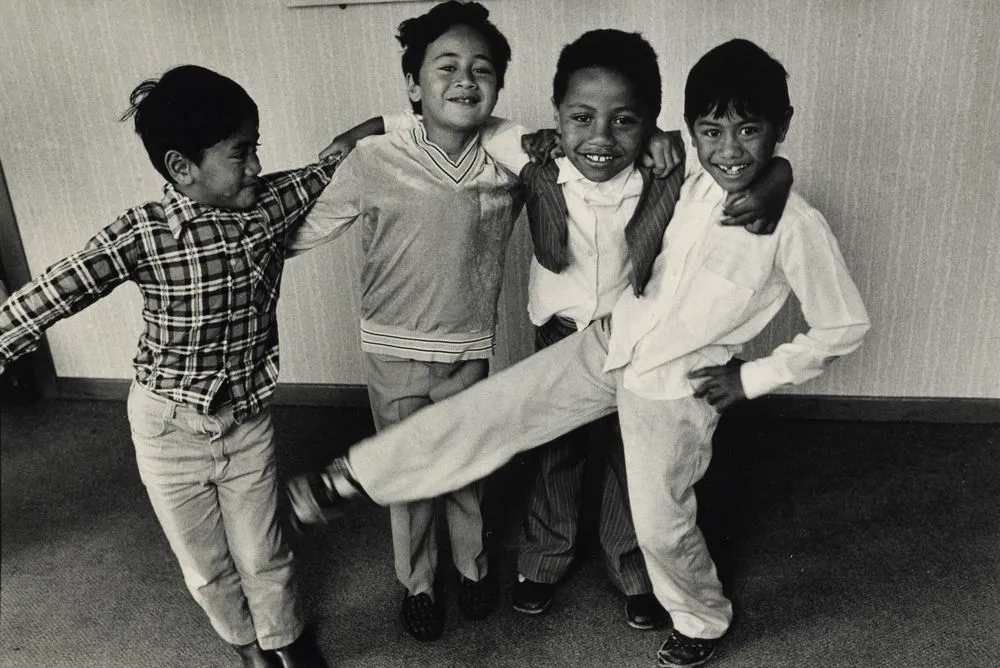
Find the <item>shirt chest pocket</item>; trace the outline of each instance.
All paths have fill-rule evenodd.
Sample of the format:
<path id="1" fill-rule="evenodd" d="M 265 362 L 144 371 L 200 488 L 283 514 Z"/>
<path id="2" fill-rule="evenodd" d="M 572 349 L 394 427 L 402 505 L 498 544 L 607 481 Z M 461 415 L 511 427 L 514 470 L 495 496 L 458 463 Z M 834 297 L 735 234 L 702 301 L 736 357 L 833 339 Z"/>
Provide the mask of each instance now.
<path id="1" fill-rule="evenodd" d="M 250 276 L 250 287 L 253 297 L 253 304 L 258 312 L 265 312 L 272 308 L 277 298 L 280 278 L 283 265 L 283 256 L 272 247 L 257 255 L 253 260 L 253 266 Z"/>
<path id="2" fill-rule="evenodd" d="M 752 288 L 740 284 L 703 265 L 697 271 L 687 289 L 678 308 L 678 316 L 685 328 L 700 342 L 709 343 L 730 331 L 741 322 L 747 307 L 755 292 Z"/>

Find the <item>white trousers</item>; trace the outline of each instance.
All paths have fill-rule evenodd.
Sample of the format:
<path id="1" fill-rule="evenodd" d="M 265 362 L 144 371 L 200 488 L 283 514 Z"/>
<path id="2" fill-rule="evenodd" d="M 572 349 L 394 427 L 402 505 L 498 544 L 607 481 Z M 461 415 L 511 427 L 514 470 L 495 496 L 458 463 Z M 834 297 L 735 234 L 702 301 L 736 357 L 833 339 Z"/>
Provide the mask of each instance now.
<path id="1" fill-rule="evenodd" d="M 352 447 L 347 460 L 357 480 L 373 500 L 382 505 L 435 497 L 485 477 L 515 456 L 617 409 L 621 425 L 632 514 L 638 540 L 657 599 L 671 615 L 676 630 L 696 638 L 719 638 L 728 628 L 733 614 L 696 521 L 697 507 L 693 487 L 704 474 L 711 459 L 711 440 L 719 416 L 709 404 L 693 397 L 667 401 L 644 399 L 624 389 L 620 372 L 603 373 L 611 327 L 602 320 L 447 399 L 426 408 Z"/>

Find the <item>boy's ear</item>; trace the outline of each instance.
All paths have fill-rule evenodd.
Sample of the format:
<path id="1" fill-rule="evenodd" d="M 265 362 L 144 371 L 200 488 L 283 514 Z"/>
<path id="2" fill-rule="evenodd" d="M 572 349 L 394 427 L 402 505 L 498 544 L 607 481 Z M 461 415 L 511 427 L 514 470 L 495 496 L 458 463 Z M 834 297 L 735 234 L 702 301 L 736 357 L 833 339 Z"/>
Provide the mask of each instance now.
<path id="1" fill-rule="evenodd" d="M 793 115 L 794 108 L 790 106 L 787 110 L 781 124 L 777 129 L 776 135 L 777 137 L 777 142 L 783 142 L 789 128 L 791 119 Z"/>
<path id="2" fill-rule="evenodd" d="M 190 185 L 194 180 L 197 174 L 197 166 L 188 158 L 176 150 L 168 150 L 164 157 L 165 168 L 173 181 L 180 185 Z"/>
<path id="3" fill-rule="evenodd" d="M 408 99 L 412 102 L 420 102 L 422 97 L 422 91 L 419 83 L 414 78 L 412 74 L 408 74 L 406 75 Z"/>

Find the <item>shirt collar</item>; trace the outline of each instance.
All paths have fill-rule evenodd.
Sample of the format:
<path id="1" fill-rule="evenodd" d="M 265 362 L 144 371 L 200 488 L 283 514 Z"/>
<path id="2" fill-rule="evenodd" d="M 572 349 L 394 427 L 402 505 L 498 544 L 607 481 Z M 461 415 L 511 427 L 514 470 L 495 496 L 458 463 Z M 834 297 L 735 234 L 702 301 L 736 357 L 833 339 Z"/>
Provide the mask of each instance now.
<path id="1" fill-rule="evenodd" d="M 472 137 L 459 155 L 457 159 L 452 160 L 444 150 L 427 137 L 425 126 L 421 123 L 415 128 L 414 137 L 418 145 L 419 145 L 434 156 L 442 158 L 454 166 L 462 165 L 467 159 L 479 149 L 480 145 L 480 133 L 478 132 Z"/>
<path id="2" fill-rule="evenodd" d="M 623 170 L 607 181 L 597 184 L 586 178 L 567 157 L 560 157 L 554 160 L 559 170 L 557 183 L 561 185 L 573 181 L 578 181 L 595 185 L 607 193 L 622 193 L 627 183 L 633 176 L 638 179 L 641 187 L 641 176 L 634 165 Z"/>
<path id="3" fill-rule="evenodd" d="M 184 227 L 204 215 L 216 211 L 216 208 L 199 202 L 190 198 L 178 190 L 174 184 L 166 183 L 163 189 L 164 195 L 161 201 L 164 211 L 165 219 L 174 238 L 179 240 Z"/>

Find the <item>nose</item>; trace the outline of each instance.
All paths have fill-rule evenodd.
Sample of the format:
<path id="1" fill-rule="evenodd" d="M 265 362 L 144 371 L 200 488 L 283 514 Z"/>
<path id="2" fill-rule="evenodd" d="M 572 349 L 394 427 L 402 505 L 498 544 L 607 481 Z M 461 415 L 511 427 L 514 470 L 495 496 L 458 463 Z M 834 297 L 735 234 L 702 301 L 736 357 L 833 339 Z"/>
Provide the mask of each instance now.
<path id="1" fill-rule="evenodd" d="M 611 122 L 608 120 L 597 119 L 591 126 L 591 135 L 590 142 L 602 145 L 609 145 L 614 143 L 614 138 L 611 126 Z"/>
<path id="2" fill-rule="evenodd" d="M 255 177 L 263 170 L 258 156 L 256 152 L 253 152 L 249 158 L 246 167 L 246 172 L 250 175 Z"/>
<path id="3" fill-rule="evenodd" d="M 470 68 L 460 68 L 456 73 L 455 85 L 472 88 L 477 86 L 474 76 Z"/>
<path id="4" fill-rule="evenodd" d="M 725 133 L 723 137 L 721 150 L 723 155 L 735 157 L 742 153 L 743 148 L 737 136 L 733 133 Z"/>

